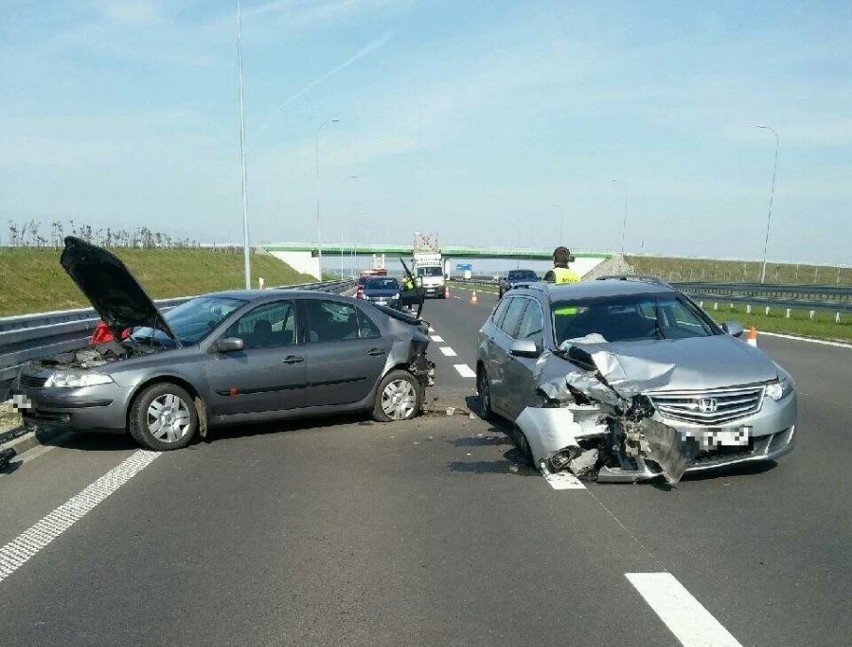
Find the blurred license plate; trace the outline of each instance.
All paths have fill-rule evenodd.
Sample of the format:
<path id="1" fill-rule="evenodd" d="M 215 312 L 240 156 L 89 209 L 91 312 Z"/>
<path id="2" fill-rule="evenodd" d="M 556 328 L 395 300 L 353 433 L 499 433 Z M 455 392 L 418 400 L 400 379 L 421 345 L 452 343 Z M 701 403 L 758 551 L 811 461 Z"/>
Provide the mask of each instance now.
<path id="1" fill-rule="evenodd" d="M 700 445 L 702 449 L 712 449 L 720 447 L 735 446 L 746 446 L 749 444 L 751 427 L 744 426 L 744 427 L 721 429 L 705 429 L 699 436 Z"/>

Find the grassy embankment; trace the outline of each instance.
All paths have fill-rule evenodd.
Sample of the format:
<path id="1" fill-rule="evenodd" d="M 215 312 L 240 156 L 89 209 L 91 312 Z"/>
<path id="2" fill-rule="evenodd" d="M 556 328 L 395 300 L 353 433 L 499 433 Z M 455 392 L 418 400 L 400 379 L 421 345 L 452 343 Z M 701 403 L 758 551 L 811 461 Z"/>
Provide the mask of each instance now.
<path id="1" fill-rule="evenodd" d="M 791 310 L 789 319 L 784 308 L 773 308 L 767 316 L 762 307 L 752 308 L 752 313 L 747 313 L 746 304 L 729 304 L 720 297 L 715 311 L 713 301 L 706 301 L 704 305 L 707 312 L 719 322 L 735 319 L 741 321 L 746 327 L 753 326 L 759 331 L 776 332 L 825 339 L 852 341 L 852 317 L 842 317 L 840 323 L 835 323 L 835 313 L 816 311 L 812 320 L 808 311 Z M 760 263 L 752 262 L 628 256 L 626 260 L 638 273 L 653 275 L 669 281 L 746 281 L 759 282 Z M 814 284 L 852 284 L 852 268 L 768 263 L 766 280 L 773 283 Z M 496 288 L 479 288 L 486 292 L 497 292 Z"/>
<path id="2" fill-rule="evenodd" d="M 243 255 L 230 250 L 225 251 L 193 248 L 153 249 L 118 248 L 110 250 L 125 263 L 152 299 L 184 296 L 222 290 L 244 287 Z M 4 316 L 85 307 L 90 307 L 89 302 L 70 279 L 59 264 L 60 250 L 53 248 L 0 248 L 0 316 Z M 252 253 L 252 285 L 257 286 L 259 277 L 263 277 L 267 286 L 312 282 L 314 278 L 298 272 L 271 255 Z"/>

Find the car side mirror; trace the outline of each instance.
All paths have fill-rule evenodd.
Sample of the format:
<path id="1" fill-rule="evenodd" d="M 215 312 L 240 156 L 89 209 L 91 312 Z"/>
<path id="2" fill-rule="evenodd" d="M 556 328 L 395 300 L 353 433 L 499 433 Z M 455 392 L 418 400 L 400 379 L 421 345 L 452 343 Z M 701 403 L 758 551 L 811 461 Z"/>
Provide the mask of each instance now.
<path id="1" fill-rule="evenodd" d="M 532 339 L 520 339 L 514 341 L 510 349 L 510 353 L 512 356 L 519 357 L 536 358 L 540 356 L 541 352 Z"/>
<path id="2" fill-rule="evenodd" d="M 225 353 L 244 350 L 245 346 L 243 339 L 234 337 L 226 337 L 218 340 L 213 344 L 212 351 L 220 353 Z"/>
<path id="3" fill-rule="evenodd" d="M 744 328 L 742 324 L 738 321 L 732 320 L 723 323 L 721 327 L 725 332 L 734 337 L 741 337 L 744 332 Z"/>

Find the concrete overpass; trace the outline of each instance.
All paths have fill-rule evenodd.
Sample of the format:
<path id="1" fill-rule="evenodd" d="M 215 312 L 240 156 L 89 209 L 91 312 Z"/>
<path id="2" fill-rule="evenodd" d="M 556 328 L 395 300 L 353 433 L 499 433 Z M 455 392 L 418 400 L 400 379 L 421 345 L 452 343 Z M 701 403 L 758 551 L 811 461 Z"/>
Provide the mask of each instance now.
<path id="1" fill-rule="evenodd" d="M 549 261 L 552 257 L 553 247 L 538 248 L 474 247 L 448 245 L 441 248 L 442 254 L 446 258 L 445 273 L 451 276 L 455 271 L 455 262 L 461 260 L 506 260 Z M 344 257 L 372 257 L 372 255 L 382 255 L 386 258 L 412 258 L 412 245 L 380 244 L 344 245 L 336 244 L 324 244 L 322 249 L 326 271 L 337 265 L 337 259 Z M 318 256 L 318 246 L 314 243 L 273 243 L 258 245 L 265 251 L 279 258 L 297 270 L 318 277 L 320 272 Z M 579 274 L 584 275 L 609 258 L 610 254 L 603 252 L 579 252 L 572 252 L 576 259 L 572 266 Z"/>

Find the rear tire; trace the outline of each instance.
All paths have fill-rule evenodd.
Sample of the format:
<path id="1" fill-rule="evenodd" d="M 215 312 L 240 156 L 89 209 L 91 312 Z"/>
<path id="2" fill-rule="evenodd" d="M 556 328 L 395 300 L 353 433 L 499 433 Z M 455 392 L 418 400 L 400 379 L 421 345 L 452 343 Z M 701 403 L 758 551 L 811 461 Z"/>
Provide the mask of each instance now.
<path id="1" fill-rule="evenodd" d="M 388 422 L 394 420 L 405 420 L 414 418 L 421 412 L 423 400 L 423 387 L 413 375 L 403 370 L 393 370 L 384 377 L 377 388 L 374 406 L 372 414 L 373 419 L 380 422 Z"/>
<path id="2" fill-rule="evenodd" d="M 129 417 L 129 433 L 138 444 L 146 448 L 157 451 L 167 451 L 183 448 L 192 442 L 198 430 L 198 416 L 192 396 L 183 388 L 175 384 L 167 382 L 159 382 L 146 387 L 137 397 L 132 406 Z"/>

